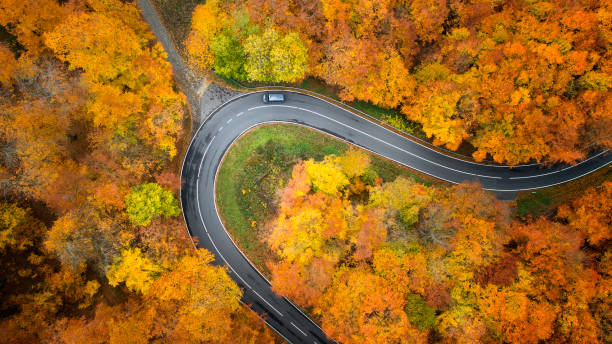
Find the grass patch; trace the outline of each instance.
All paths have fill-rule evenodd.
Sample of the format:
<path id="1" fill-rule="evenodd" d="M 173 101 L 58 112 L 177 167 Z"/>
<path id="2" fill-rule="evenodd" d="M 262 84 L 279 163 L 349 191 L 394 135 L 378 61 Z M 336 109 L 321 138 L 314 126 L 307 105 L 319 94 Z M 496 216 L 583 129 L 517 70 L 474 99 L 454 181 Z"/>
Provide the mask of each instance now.
<path id="1" fill-rule="evenodd" d="M 216 186 L 216 194 L 219 211 L 226 227 L 236 242 L 258 268 L 266 274 L 268 273 L 265 262 L 273 257 L 265 244 L 261 240 L 264 236 L 264 224 L 274 216 L 276 201 L 276 192 L 285 185 L 290 178 L 293 166 L 301 159 L 321 159 L 328 154 L 339 154 L 348 149 L 348 144 L 311 130 L 298 126 L 277 124 L 261 126 L 240 137 L 229 150 L 220 168 Z"/>
<path id="2" fill-rule="evenodd" d="M 612 180 L 612 166 L 609 165 L 594 172 L 573 181 L 548 188 L 531 191 L 524 191 L 520 192 L 516 199 L 517 207 L 516 209 L 518 217 L 523 220 L 530 218 L 536 218 L 542 216 L 550 216 L 554 215 L 558 206 L 581 196 L 585 190 L 591 187 L 597 187 L 607 180 Z"/>
<path id="3" fill-rule="evenodd" d="M 553 194 L 552 190 L 546 189 L 535 191 L 523 198 L 519 200 L 517 198 L 517 215 L 522 218 L 525 218 L 529 215 L 534 215 L 539 213 L 543 213 L 546 209 L 550 208 L 550 206 L 553 202 Z"/>
<path id="4" fill-rule="evenodd" d="M 445 184 L 450 185 L 450 184 L 437 179 L 431 176 L 409 169 L 404 166 L 377 155 L 370 153 L 371 161 L 371 165 L 378 175 L 385 183 L 394 181 L 397 177 L 402 176 L 408 178 L 413 178 L 418 182 L 427 186 L 432 186 L 436 184 Z"/>
<path id="5" fill-rule="evenodd" d="M 347 104 L 364 112 L 374 117 L 379 119 L 385 116 L 400 116 L 402 114 L 395 110 L 391 109 L 382 108 L 367 102 L 356 100 L 357 101 L 347 102 Z"/>
<path id="6" fill-rule="evenodd" d="M 285 124 L 271 124 L 258 127 L 246 133 L 235 142 L 226 155 L 221 165 L 216 184 L 216 198 L 219 212 L 226 228 L 236 243 L 264 275 L 270 277 L 265 262 L 275 258 L 274 253 L 270 252 L 266 244 L 262 241 L 266 233 L 266 226 L 275 216 L 278 199 L 277 192 L 286 185 L 291 176 L 292 167 L 301 160 L 313 159 L 322 160 L 324 156 L 331 154 L 342 154 L 349 148 L 349 144 L 322 133 L 300 126 Z M 394 180 L 398 176 L 413 177 L 418 181 L 428 185 L 439 182 L 433 178 L 416 173 L 409 169 L 376 155 L 369 153 L 372 161 L 372 167 L 385 182 Z"/>

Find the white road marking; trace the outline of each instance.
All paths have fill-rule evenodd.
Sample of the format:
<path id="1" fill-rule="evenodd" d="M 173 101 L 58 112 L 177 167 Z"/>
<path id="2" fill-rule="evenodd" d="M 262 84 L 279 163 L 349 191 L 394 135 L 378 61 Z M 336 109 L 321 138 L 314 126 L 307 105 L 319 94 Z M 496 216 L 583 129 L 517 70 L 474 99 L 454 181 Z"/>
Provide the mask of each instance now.
<path id="1" fill-rule="evenodd" d="M 222 126 L 218 129 L 218 133 L 219 131 L 220 133 L 223 128 L 223 126 Z"/>
<path id="2" fill-rule="evenodd" d="M 203 155 L 202 153 L 202 158 L 199 166 L 198 173 L 198 181 L 201 174 L 201 170 L 203 161 L 205 156 L 212 143 L 212 142 L 216 136 L 214 136 L 211 140 L 208 145 L 204 151 Z M 199 202 L 198 203 L 199 205 Z"/>
<path id="3" fill-rule="evenodd" d="M 239 137 L 251 129 L 260 125 L 270 123 L 283 123 L 305 127 L 319 132 L 326 135 L 331 136 L 348 144 L 357 146 L 367 151 L 395 162 L 401 165 L 444 181 L 454 184 L 460 184 L 458 182 L 440 177 L 427 172 L 398 160 L 396 160 L 381 153 L 379 153 L 360 145 L 356 143 L 351 142 L 318 129 L 304 124 L 281 120 L 268 120 L 270 121 L 265 121 L 252 125 L 241 133 L 237 138 L 232 141 L 232 143 Z M 515 192 L 545 188 L 565 183 L 579 178 L 609 165 L 607 164 L 575 177 L 571 179 L 560 182 L 542 186 L 538 186 L 533 188 L 513 189 L 496 189 L 483 187 L 483 190 L 498 192 Z"/>
<path id="4" fill-rule="evenodd" d="M 273 306 L 264 298 L 254 289 L 251 290 L 260 298 L 269 306 L 281 316 L 283 316 L 284 315 Z"/>
<path id="5" fill-rule="evenodd" d="M 462 159 L 450 155 L 444 154 L 434 149 L 415 140 L 410 141 L 433 152 L 444 155 L 455 160 L 461 161 L 475 165 L 497 168 L 510 168 L 510 166 L 504 165 L 489 165 Z M 512 177 L 508 179 L 525 179 L 539 177 L 563 171 L 572 167 L 575 167 L 591 159 L 609 151 L 608 149 L 592 157 L 582 161 L 576 165 L 570 166 L 564 169 L 543 174 L 531 176 L 519 177 Z M 263 105 L 250 108 L 247 110 L 249 111 L 260 108 L 276 106 L 286 107 L 299 109 L 313 113 L 329 119 L 329 118 L 316 112 L 307 109 L 285 105 Z M 357 117 L 362 118 L 374 124 L 393 134 L 403 138 L 407 138 L 403 135 L 401 135 L 394 131 L 370 119 L 359 116 Z M 352 114 L 353 113 L 325 99 L 307 94 L 308 96 L 312 96 L 340 109 L 348 112 Z M 522 167 L 538 165 L 542 163 L 534 163 L 532 164 L 527 164 L 512 166 L 517 168 Z M 350 108 L 362 113 L 368 117 L 372 117 L 371 116 L 353 108 L 347 105 Z M 481 175 L 458 171 L 459 172 L 477 176 L 481 176 Z M 484 177 L 502 179 L 501 177 L 487 176 L 482 176 Z M 360 131 L 341 122 L 337 122 L 358 131 Z M 423 160 L 431 162 L 429 160 L 422 158 Z M 381 140 L 380 141 L 389 145 L 391 145 Z M 443 167 L 445 166 L 439 165 Z M 452 170 L 451 168 L 447 168 Z"/>
<path id="6" fill-rule="evenodd" d="M 371 153 L 381 156 L 385 158 L 401 165 L 444 181 L 448 182 L 452 184 L 458 184 L 458 183 L 441 177 L 435 176 L 429 173 L 412 166 L 406 164 L 402 162 L 386 156 L 380 153 L 371 150 L 365 147 L 355 143 L 350 142 L 342 138 L 337 137 L 333 136 L 334 138 L 339 140 L 345 142 L 350 145 L 354 145 Z M 251 129 L 260 125 L 270 123 L 280 123 L 299 126 L 311 129 L 321 133 L 325 135 L 332 136 L 332 135 L 316 128 L 306 125 L 292 122 L 288 121 L 276 120 L 271 120 L 269 121 L 261 122 L 250 126 L 234 139 L 230 145 L 238 139 L 238 138 Z M 271 284 L 265 277 L 260 273 L 261 276 L 268 281 L 268 284 Z M 497 191 L 484 188 L 484 190 Z"/>
<path id="7" fill-rule="evenodd" d="M 227 261 L 218 249 L 210 236 L 204 223 L 199 205 L 199 193 L 196 189 L 196 197 L 197 199 L 199 216 L 204 228 L 207 233 L 209 238 L 215 249 L 219 254 L 219 255 L 225 263 L 244 284 L 250 289 L 252 289 L 250 285 L 239 275 L 235 271 L 228 263 Z M 609 166 L 606 164 L 586 173 L 565 181 L 535 188 L 517 189 L 513 190 L 491 189 L 484 188 L 485 190 L 503 192 L 514 192 L 519 191 L 536 189 L 548 187 L 564 183 L 581 177 L 587 174 L 591 173 L 604 167 Z M 203 121 L 198 130 L 198 132 L 202 129 L 211 115 L 217 112 L 217 110 L 224 106 L 226 104 L 246 95 L 243 95 L 236 97 L 229 100 L 213 112 L 209 113 L 205 120 Z M 379 155 L 403 165 L 416 170 L 423 173 L 430 174 L 411 166 L 406 165 L 406 164 L 384 155 L 373 151 L 364 147 L 362 148 L 371 152 L 375 154 Z M 460 160 L 472 164 L 493 167 L 501 167 L 508 168 L 508 166 L 491 165 L 487 165 L 464 160 L 451 156 L 447 156 L 456 160 Z M 397 133 L 371 120 L 365 119 L 374 124 L 394 134 L 405 138 L 404 136 Z M 211 144 L 209 144 L 204 153 L 199 167 L 197 179 L 199 181 L 199 178 L 201 170 L 204 157 L 209 148 Z M 413 140 L 413 142 L 431 151 L 443 154 L 427 146 Z M 272 122 L 286 123 L 308 127 L 308 126 L 297 123 L 286 121 L 267 121 Z M 282 337 L 289 342 L 291 342 L 279 332 L 266 321 L 264 320 L 270 327 Z M 509 179 L 519 179 L 535 177 L 549 174 L 551 173 L 526 177 L 514 177 Z M 348 111 L 324 99 L 316 97 L 342 110 Z M 273 307 L 254 290 L 253 290 L 259 297 L 267 303 L 277 312 L 279 311 Z M 266 107 L 268 106 L 258 106 L 256 107 L 250 108 L 246 111 L 250 111 L 259 108 Z M 439 177 L 434 176 L 434 177 L 456 184 L 456 182 Z M 350 144 L 356 145 L 361 147 L 359 144 L 351 143 L 341 138 L 335 137 Z M 189 145 L 187 149 L 189 152 L 190 146 L 197 140 L 192 140 Z M 514 167 L 537 165 L 540 164 L 529 164 L 527 165 L 518 165 Z M 253 125 L 249 129 L 265 123 L 267 122 L 264 122 Z M 597 155 L 586 160 L 591 159 L 606 152 L 608 152 L 604 151 Z M 236 117 L 242 116 L 245 112 L 240 112 Z M 312 112 L 319 115 L 321 115 L 317 113 L 309 110 L 301 109 L 307 111 Z M 212 136 L 211 143 L 212 143 L 216 136 Z M 261 276 L 267 281 L 263 275 L 257 271 L 259 274 Z M 321 132 L 323 131 L 314 128 L 310 128 Z M 195 247 L 195 243 L 193 240 L 190 235 L 190 237 Z M 300 309 L 297 307 L 295 308 L 303 314 Z M 376 139 L 387 144 L 389 144 L 379 139 Z M 218 130 L 220 131 L 224 128 L 222 127 Z M 186 162 L 187 154 L 184 159 Z M 199 188 L 199 183 L 198 181 L 197 187 Z M 244 254 L 242 253 L 244 257 L 248 260 Z M 350 126 L 340 123 L 348 127 Z M 182 171 L 181 169 L 181 179 L 182 177 Z M 184 219 L 186 214 L 183 214 Z M 291 301 L 285 298 L 288 301 L 292 303 Z M 308 320 L 313 321 L 311 319 L 307 318 Z M 287 106 L 293 108 L 297 107 Z M 567 168 L 574 167 L 571 166 Z M 353 128 L 352 129 L 359 131 Z M 241 135 L 245 133 L 243 132 Z M 234 139 L 232 142 L 236 140 Z M 216 209 L 216 203 L 215 206 Z M 218 210 L 217 213 L 218 216 Z"/>
<path id="8" fill-rule="evenodd" d="M 589 158 L 582 161 L 575 165 L 571 165 L 562 169 L 553 171 L 546 173 L 535 175 L 530 176 L 514 177 L 508 178 L 511 179 L 525 179 L 539 177 L 553 174 L 561 172 L 571 168 L 576 167 L 605 153 L 609 151 L 610 150 L 605 150 Z"/>
<path id="9" fill-rule="evenodd" d="M 310 318 L 304 313 L 303 312 L 299 307 L 292 302 L 292 301 L 285 297 L 282 298 L 285 299 L 287 301 L 296 309 L 306 318 L 310 320 Z M 323 329 L 317 325 L 314 321 L 311 320 L 312 323 L 324 333 Z"/>
<path id="10" fill-rule="evenodd" d="M 298 107 L 297 109 L 312 113 L 352 129 L 380 142 L 399 150 L 405 153 L 440 167 L 460 173 L 484 178 L 499 179 L 503 179 L 502 177 L 482 175 L 458 170 L 451 168 L 429 160 L 412 153 L 387 142 L 346 124 L 319 113 L 308 109 Z M 538 175 L 519 177 L 512 177 L 508 179 L 525 179 L 538 177 L 561 172 L 570 168 L 575 167 L 609 151 L 610 150 L 606 150 L 577 164 L 577 165 L 567 167 L 561 170 L 551 172 Z M 249 110 L 268 107 L 281 107 L 296 108 L 295 106 L 279 105 L 264 105 L 251 108 Z M 485 189 L 492 191 L 514 191 L 531 190 L 529 189 L 505 190 L 496 189 Z M 440 179 L 446 180 L 446 179 L 438 177 L 402 163 L 404 165 Z M 386 130 L 402 137 L 404 137 L 392 131 L 373 122 L 371 122 Z M 558 183 L 550 185 L 538 187 L 538 189 L 560 184 Z M 416 143 L 431 150 L 432 149 L 417 142 Z M 504 167 L 509 168 L 506 166 L 493 166 L 496 167 Z M 395 161 L 395 160 L 385 156 L 387 158 Z M 491 165 L 482 165 L 486 167 Z M 577 177 L 570 180 L 571 181 L 579 177 Z M 585 174 L 593 172 L 591 171 Z"/>
<path id="11" fill-rule="evenodd" d="M 398 147 L 383 140 L 373 136 L 358 129 L 351 127 L 351 126 L 336 120 L 329 117 L 308 109 L 302 108 L 298 108 L 298 109 L 312 113 L 349 128 L 360 133 L 378 141 L 396 149 L 412 156 L 428 162 L 434 165 L 450 170 L 460 173 L 480 177 L 485 178 L 498 179 L 502 179 L 502 177 L 481 175 L 468 172 L 462 171 L 448 167 L 421 157 L 413 153 Z"/>
<path id="12" fill-rule="evenodd" d="M 204 228 L 207 235 L 213 246 L 226 265 L 233 271 L 235 275 L 239 277 L 242 282 L 250 289 L 252 289 L 252 287 L 239 275 L 236 272 L 223 256 L 221 252 L 216 246 L 209 233 L 203 219 L 199 199 L 199 181 L 196 190 L 196 199 L 198 206 L 198 211 L 201 222 Z M 199 176 L 203 163 L 203 162 L 207 152 L 212 144 L 213 140 L 211 140 L 209 144 L 206 148 L 203 154 L 198 171 Z"/>
<path id="13" fill-rule="evenodd" d="M 533 188 L 528 188 L 509 190 L 511 189 L 492 189 L 482 188 L 485 190 L 501 192 L 515 192 L 522 191 L 539 189 L 546 188 L 569 182 L 596 171 L 600 169 L 609 165 L 610 163 L 603 165 L 593 170 L 587 172 L 583 174 L 570 179 L 566 180 L 560 182 L 542 186 L 538 186 Z"/>
<path id="14" fill-rule="evenodd" d="M 229 119 L 228 119 L 226 123 L 228 124 L 234 119 L 231 118 Z"/>
<path id="15" fill-rule="evenodd" d="M 350 113 L 354 115 L 353 111 L 349 111 L 342 107 L 328 100 L 332 98 L 312 92 L 312 94 L 302 92 L 305 90 L 293 87 L 282 87 L 284 88 L 298 90 L 293 92 L 315 98 L 327 103 L 339 109 Z M 374 121 L 374 118 L 370 115 L 349 105 L 342 102 L 336 101 L 350 109 L 360 113 L 367 117 L 358 116 L 392 133 L 401 137 L 405 137 L 379 124 L 379 120 Z M 449 155 L 445 155 L 448 157 L 456 160 L 463 161 L 470 164 L 485 166 L 506 168 L 511 167 L 506 165 L 489 165 L 467 160 L 462 159 Z M 440 153 L 440 152 L 434 149 L 415 140 L 411 140 L 416 144 L 433 152 Z M 534 163 L 530 164 L 526 164 L 513 166 L 514 167 L 523 167 L 527 166 L 542 165 L 539 163 Z M 414 135 L 404 132 L 396 128 L 396 130 L 400 131 L 410 137 L 417 139 Z"/>
<path id="16" fill-rule="evenodd" d="M 271 282 L 263 275 L 259 271 L 246 255 L 240 248 L 233 239 L 231 235 L 227 234 L 228 237 L 253 269 L 253 270 L 257 272 L 261 278 L 263 278 L 271 287 Z M 220 167 L 220 163 L 215 171 L 214 190 L 213 195 L 214 199 L 215 213 L 217 214 L 217 218 L 223 229 L 228 233 L 226 228 L 224 227 L 223 222 L 220 218 L 219 213 L 217 206 L 216 195 L 216 182 Z M 248 130 L 244 131 L 233 140 L 230 145 L 234 143 L 239 137 L 251 128 L 257 126 L 257 124 L 252 126 Z M 228 150 L 224 153 L 227 154 Z M 225 155 L 221 158 L 224 159 Z"/>
<path id="17" fill-rule="evenodd" d="M 294 343 L 291 341 L 282 334 L 271 325 L 270 324 L 267 320 L 264 320 L 264 322 L 278 334 L 287 342 L 290 343 Z"/>
<path id="18" fill-rule="evenodd" d="M 303 331 L 296 325 L 292 322 L 290 322 L 291 324 L 292 325 L 305 336 L 307 336 L 307 334 Z"/>
<path id="19" fill-rule="evenodd" d="M 220 251 L 216 246 L 205 226 L 204 226 L 208 237 L 216 251 L 217 251 L 223 260 L 224 262 L 237 277 L 249 288 L 247 289 L 253 290 L 253 288 L 237 273 L 220 252 Z M 201 213 L 200 216 L 201 218 Z M 201 219 L 203 222 L 202 218 Z"/>

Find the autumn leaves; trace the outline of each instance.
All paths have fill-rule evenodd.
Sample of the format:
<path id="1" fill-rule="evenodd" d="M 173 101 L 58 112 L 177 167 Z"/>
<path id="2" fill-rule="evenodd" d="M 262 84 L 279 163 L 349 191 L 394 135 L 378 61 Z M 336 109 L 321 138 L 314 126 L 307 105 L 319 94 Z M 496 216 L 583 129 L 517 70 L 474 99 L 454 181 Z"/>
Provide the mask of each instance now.
<path id="1" fill-rule="evenodd" d="M 244 9 L 237 8 L 229 13 L 222 12 L 231 4 L 208 0 L 206 4 L 196 7 L 192 21 L 192 30 L 186 42 L 187 49 L 194 62 L 200 67 L 207 69 L 213 67 L 216 73 L 224 77 L 242 81 L 294 82 L 303 78 L 307 69 L 307 52 L 304 44 L 295 32 L 282 33 L 273 27 L 262 28 L 250 22 L 249 15 Z"/>
<path id="2" fill-rule="evenodd" d="M 184 97 L 172 88 L 172 74 L 160 44 L 149 45 L 152 38 L 145 23 L 139 20 L 136 8 L 105 3 L 96 3 L 93 7 L 99 11 L 74 13 L 52 31 L 45 35 L 45 42 L 60 60 L 67 62 L 71 70 L 79 68 L 85 72 L 85 79 L 90 85 L 92 100 L 88 106 L 88 115 L 92 118 L 94 125 L 106 128 L 113 137 L 98 137 L 119 153 L 127 155 L 126 159 L 132 158 L 121 145 L 130 140 L 136 140 L 154 149 L 154 154 L 173 158 L 177 153 L 175 145 L 182 123 Z"/>
<path id="3" fill-rule="evenodd" d="M 280 260 L 271 264 L 273 290 L 310 309 L 320 317 L 324 329 L 334 338 L 342 342 L 392 342 L 419 331 L 411 326 L 402 308 L 404 304 L 403 295 L 383 278 L 371 273 L 369 263 L 379 255 L 381 247 L 387 242 L 389 226 L 399 229 L 392 214 L 409 213 L 417 206 L 420 193 L 413 195 L 409 193 L 410 188 L 420 185 L 400 177 L 395 181 L 407 187 L 402 189 L 396 185 L 385 188 L 370 166 L 369 156 L 358 150 L 351 150 L 340 156 L 327 156 L 323 161 L 317 162 L 310 160 L 295 165 L 292 178 L 282 192 L 278 215 L 266 240 L 269 247 L 278 253 Z M 403 195 L 401 199 L 393 199 L 398 194 Z"/>
<path id="4" fill-rule="evenodd" d="M 4 273 L 0 280 L 2 299 L 0 329 L 5 342 L 23 343 L 154 342 L 198 342 L 225 343 L 250 338 L 255 342 L 271 340 L 264 323 L 239 303 L 242 293 L 223 268 L 210 265 L 214 257 L 205 250 L 195 250 L 183 222 L 175 194 L 180 186 L 175 164 L 168 168 L 178 153 L 178 144 L 184 118 L 184 96 L 176 91 L 170 66 L 160 45 L 156 44 L 134 3 L 116 0 L 42 1 L 1 1 L 0 6 L 0 24 L 4 33 L 0 47 L 0 61 L 3 66 L 0 76 L 0 186 L 3 196 L 0 206 L 0 262 Z"/>
<path id="5" fill-rule="evenodd" d="M 241 3 L 210 1 L 196 9 L 187 46 L 193 60 L 205 69 L 212 66 L 219 75 L 240 80 L 265 81 L 298 81 L 307 76 L 316 77 L 339 89 L 339 96 L 344 100 L 362 100 L 386 108 L 398 109 L 407 119 L 422 124 L 422 132 L 436 144 L 455 150 L 465 141 L 474 147 L 472 154 L 476 160 L 490 159 L 511 165 L 535 161 L 559 161 L 571 163 L 584 158 L 595 147 L 611 147 L 610 93 L 612 86 L 609 49 L 612 35 L 611 8 L 606 1 L 596 1 L 589 5 L 572 2 L 521 1 L 517 4 L 481 1 L 470 2 L 431 0 L 403 1 L 346 1 L 342 0 L 276 1 L 247 0 Z"/>
<path id="6" fill-rule="evenodd" d="M 345 154 L 327 156 L 321 161 L 306 160 L 295 165 L 292 177 L 281 193 L 278 213 L 264 241 L 278 254 L 278 260 L 269 263 L 273 289 L 309 310 L 318 320 L 328 335 L 343 343 L 427 343 L 432 337 L 443 343 L 475 343 L 493 340 L 511 343 L 537 343 L 541 341 L 561 341 L 580 342 L 583 337 L 594 343 L 606 341 L 604 304 L 609 296 L 609 255 L 603 245 L 610 240 L 610 183 L 588 190 L 584 196 L 559 210 L 557 220 L 543 218 L 521 222 L 513 218 L 506 203 L 502 203 L 475 185 L 460 185 L 451 187 L 427 186 L 404 177 L 383 183 L 373 172 L 368 156 L 360 150 L 349 150 Z"/>
<path id="7" fill-rule="evenodd" d="M 0 186 L 4 195 L 0 207 L 1 308 L 0 331 L 6 341 L 21 342 L 245 342 L 271 342 L 266 325 L 239 305 L 240 291 L 222 268 L 212 266 L 210 253 L 192 248 L 173 194 L 180 182 L 168 167 L 177 153 L 184 115 L 183 96 L 174 90 L 170 68 L 133 3 L 114 0 L 54 1 L 4 1 L 0 2 L 0 23 L 5 34 L 0 49 Z M 554 218 L 514 220 L 505 206 L 474 186 L 434 187 L 401 177 L 383 183 L 362 152 L 350 152 L 297 164 L 285 189 L 265 243 L 280 259 L 269 262 L 274 289 L 311 311 L 330 335 L 343 342 L 507 342 L 511 343 L 564 342 L 612 342 L 609 332 L 611 184 L 587 190 L 584 196 L 559 209 Z M 515 164 L 534 159 L 572 161 L 582 158 L 591 144 L 611 146 L 610 52 L 612 11 L 607 2 L 571 2 L 515 1 L 510 3 L 479 1 L 267 1 L 251 0 L 242 2 L 208 1 L 196 10 L 187 49 L 196 64 L 237 80 L 292 82 L 311 74 L 341 88 L 343 100 L 359 99 L 403 112 L 439 144 L 455 150 L 466 139 L 476 147 L 475 156 Z M 274 208 L 273 189 L 279 184 L 265 184 L 258 205 Z"/>

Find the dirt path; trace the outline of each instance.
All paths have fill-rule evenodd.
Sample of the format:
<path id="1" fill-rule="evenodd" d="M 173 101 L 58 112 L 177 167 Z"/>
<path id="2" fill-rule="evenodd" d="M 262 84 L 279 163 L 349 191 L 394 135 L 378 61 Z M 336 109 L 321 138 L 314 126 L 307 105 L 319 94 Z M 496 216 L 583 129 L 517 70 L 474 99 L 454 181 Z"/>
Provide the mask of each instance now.
<path id="1" fill-rule="evenodd" d="M 147 22 L 156 37 L 161 43 L 168 56 L 167 60 L 169 61 L 173 68 L 175 80 L 187 98 L 188 103 L 193 114 L 192 118 L 193 132 L 195 132 L 204 118 L 213 110 L 231 98 L 241 93 L 236 91 L 225 88 L 202 77 L 198 77 L 185 62 L 178 52 L 175 44 L 162 22 L 155 8 L 150 0 L 136 0 L 143 16 Z"/>
<path id="2" fill-rule="evenodd" d="M 194 122 L 199 122 L 200 106 L 200 98 L 197 92 L 204 80 L 199 79 L 188 66 L 179 54 L 174 43 L 170 37 L 159 16 L 150 0 L 136 0 L 143 16 L 149 25 L 157 39 L 162 45 L 167 54 L 167 59 L 173 67 L 174 75 L 176 81 L 180 88 L 186 96 L 189 105 L 193 114 L 193 118 Z"/>

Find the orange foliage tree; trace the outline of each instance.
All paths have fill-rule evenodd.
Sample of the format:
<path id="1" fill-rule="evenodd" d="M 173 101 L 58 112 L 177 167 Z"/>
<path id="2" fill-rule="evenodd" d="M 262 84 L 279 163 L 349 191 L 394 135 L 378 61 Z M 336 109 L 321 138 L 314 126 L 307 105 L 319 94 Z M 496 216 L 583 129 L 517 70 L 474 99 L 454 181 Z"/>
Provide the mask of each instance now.
<path id="1" fill-rule="evenodd" d="M 474 184 L 464 184 L 445 188 L 427 186 L 405 177 L 382 183 L 364 183 L 370 170 L 369 159 L 357 151 L 349 151 L 346 155 L 326 157 L 322 160 L 295 164 L 292 178 L 281 192 L 278 215 L 265 239 L 278 258 L 268 264 L 271 270 L 273 290 L 311 311 L 329 335 L 340 342 L 426 342 L 429 335 L 435 332 L 444 343 L 473 343 L 499 341 L 511 343 L 568 342 L 584 340 L 595 343 L 606 342 L 606 303 L 611 275 L 605 265 L 610 258 L 606 251 L 596 248 L 608 242 L 609 212 L 607 208 L 610 183 L 588 190 L 584 196 L 559 209 L 558 218 L 568 221 L 568 225 L 543 218 L 524 223 L 512 219 L 509 206 Z"/>
<path id="2" fill-rule="evenodd" d="M 593 245 L 600 245 L 612 238 L 612 182 L 608 181 L 596 189 L 592 188 L 586 190 L 583 196 L 573 201 L 570 206 L 566 205 L 559 208 L 557 215 L 561 218 L 565 219 L 569 222 L 569 226 L 584 235 L 587 241 Z"/>
<path id="3" fill-rule="evenodd" d="M 572 163 L 584 158 L 595 147 L 612 147 L 611 84 L 610 41 L 611 37 L 610 6 L 606 1 L 595 0 L 588 3 L 527 1 L 516 4 L 508 2 L 419 0 L 375 1 L 369 0 L 273 1 L 249 0 L 241 3 L 208 2 L 195 10 L 191 36 L 186 45 L 197 50 L 194 56 L 196 60 L 214 60 L 214 53 L 207 48 L 223 30 L 233 30 L 237 37 L 250 34 L 252 27 L 274 27 L 277 31 L 297 33 L 308 49 L 308 76 L 319 78 L 338 88 L 342 100 L 363 100 L 385 108 L 398 109 L 410 120 L 420 123 L 424 132 L 434 143 L 455 150 L 466 140 L 475 147 L 473 157 L 477 160 L 489 159 L 513 165 L 531 161 L 557 161 Z M 215 67 L 217 74 L 223 70 Z"/>
<path id="4" fill-rule="evenodd" d="M 211 265 L 212 255 L 194 250 L 176 206 L 162 219 L 154 219 L 144 227 L 130 224 L 126 203 L 131 187 L 152 181 L 154 177 L 167 188 L 165 198 L 173 200 L 180 187 L 176 173 L 166 168 L 177 153 L 177 143 L 184 119 L 184 96 L 176 91 L 171 68 L 161 47 L 153 38 L 134 3 L 117 0 L 33 1 L 8 1 L 0 3 L 0 24 L 5 35 L 0 39 L 0 105 L 0 186 L 3 198 L 17 203 L 0 203 L 0 264 L 6 274 L 0 282 L 2 298 L 0 329 L 8 343 L 37 343 L 116 342 L 158 340 L 223 343 L 246 339 L 254 343 L 272 342 L 271 334 L 258 317 L 238 303 L 242 293 L 224 269 Z M 32 212 L 20 204 L 31 204 Z"/>

